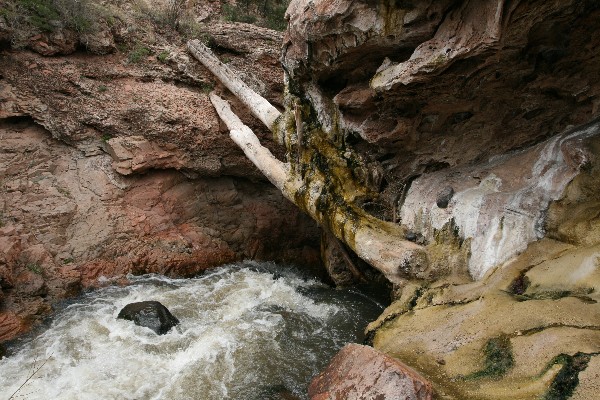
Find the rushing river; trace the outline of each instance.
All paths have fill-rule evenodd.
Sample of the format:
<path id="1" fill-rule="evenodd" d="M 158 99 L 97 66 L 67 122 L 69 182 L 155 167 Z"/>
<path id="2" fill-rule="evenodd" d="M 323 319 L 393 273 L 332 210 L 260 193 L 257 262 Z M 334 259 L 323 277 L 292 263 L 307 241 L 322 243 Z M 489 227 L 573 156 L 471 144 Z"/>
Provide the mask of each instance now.
<path id="1" fill-rule="evenodd" d="M 381 313 L 382 306 L 357 289 L 334 290 L 319 282 L 267 263 L 247 263 L 223 267 L 193 279 L 171 279 L 155 275 L 132 278 L 133 284 L 126 287 L 109 287 L 86 294 L 60 309 L 45 330 L 16 347 L 12 356 L 0 360 L 0 400 L 7 399 L 37 367 L 42 367 L 19 391 L 16 398 L 33 399 L 195 399 L 212 399 L 259 400 L 281 398 L 278 392 L 287 391 L 305 399 L 308 382 L 344 344 L 361 340 L 361 333 L 367 323 Z M 129 303 L 155 299 L 168 307 L 181 323 L 165 335 L 159 336 L 150 330 L 116 318 L 122 307 Z"/>

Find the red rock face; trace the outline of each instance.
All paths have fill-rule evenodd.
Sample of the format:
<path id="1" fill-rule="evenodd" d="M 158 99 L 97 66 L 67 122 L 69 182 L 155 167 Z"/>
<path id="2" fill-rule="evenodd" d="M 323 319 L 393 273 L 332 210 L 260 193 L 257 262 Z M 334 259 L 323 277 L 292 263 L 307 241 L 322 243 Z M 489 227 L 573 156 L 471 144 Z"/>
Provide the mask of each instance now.
<path id="1" fill-rule="evenodd" d="M 309 397 L 313 400 L 335 400 L 339 399 L 350 400 L 383 399 L 404 399 L 427 400 L 433 399 L 433 390 L 431 384 L 417 373 L 399 361 L 388 356 L 370 347 L 353 344 L 349 344 L 339 351 L 325 370 L 312 381 L 309 388 Z"/>
<path id="2" fill-rule="evenodd" d="M 243 259 L 271 260 L 309 266 L 319 266 L 319 231 L 315 223 L 301 213 L 264 179 L 223 131 L 205 91 L 212 84 L 210 74 L 190 60 L 181 49 L 171 45 L 168 62 L 159 61 L 155 56 L 165 49 L 153 48 L 155 55 L 138 63 L 128 63 L 126 52 L 102 56 L 79 53 L 64 57 L 45 57 L 29 52 L 9 51 L 0 58 L 0 254 L 0 315 L 6 315 L 6 323 L 0 324 L 0 341 L 16 336 L 48 313 L 54 300 L 78 294 L 81 289 L 111 283 L 126 283 L 126 274 L 158 273 L 173 276 L 193 276 L 208 268 Z M 260 28 L 218 25 L 213 37 L 235 68 L 248 75 L 257 90 L 274 101 L 281 102 L 282 74 L 277 62 L 280 34 Z M 247 112 L 241 115 L 277 153 L 268 131 L 260 129 Z"/>
<path id="3" fill-rule="evenodd" d="M 53 300 L 77 294 L 82 287 L 94 287 L 111 282 L 124 283 L 126 274 L 158 273 L 173 276 L 192 276 L 208 268 L 243 259 L 275 260 L 313 266 L 319 264 L 318 241 L 319 234 L 315 225 L 269 184 L 225 177 L 189 179 L 177 171 L 154 171 L 141 176 L 122 177 L 112 167 L 111 156 L 100 152 L 87 155 L 72 147 L 51 138 L 48 132 L 29 121 L 0 123 L 0 160 L 3 182 L 0 200 L 0 286 L 4 295 L 1 312 L 13 312 L 10 321 L 21 318 L 21 324 L 7 323 L 0 331 L 1 337 L 10 337 L 31 325 L 25 321 L 40 319 Z"/>

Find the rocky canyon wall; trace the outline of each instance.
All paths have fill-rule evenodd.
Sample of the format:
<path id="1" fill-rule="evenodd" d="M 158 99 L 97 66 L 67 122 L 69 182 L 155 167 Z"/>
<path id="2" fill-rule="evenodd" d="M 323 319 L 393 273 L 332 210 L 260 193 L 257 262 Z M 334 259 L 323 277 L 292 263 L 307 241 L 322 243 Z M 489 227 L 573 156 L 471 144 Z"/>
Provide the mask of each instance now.
<path id="1" fill-rule="evenodd" d="M 1 290 L 0 341 L 12 338 L 44 319 L 55 301 L 78 294 L 82 289 L 110 283 L 126 283 L 127 274 L 158 273 L 173 276 L 192 276 L 214 266 L 245 259 L 269 260 L 315 267 L 319 266 L 320 233 L 316 225 L 270 185 L 227 137 L 208 99 L 208 89 L 217 85 L 206 70 L 189 59 L 177 34 L 170 42 L 150 21 L 134 19 L 126 6 L 121 17 L 127 20 L 97 34 L 94 39 L 106 38 L 106 47 L 81 49 L 77 34 L 38 35 L 28 44 L 34 51 L 5 49 L 0 56 L 0 283 Z M 276 103 L 281 102 L 282 76 L 278 62 L 280 33 L 246 24 L 212 24 L 205 33 L 254 88 Z M 260 131 L 258 123 L 246 113 L 243 120 Z M 140 59 L 131 58 L 142 48 L 146 49 Z M 262 138 L 268 142 L 271 135 L 263 129 Z"/>
<path id="2" fill-rule="evenodd" d="M 275 182 L 285 194 L 395 284 L 396 301 L 368 329 L 369 344 L 419 371 L 423 377 L 400 367 L 397 390 L 408 398 L 488 399 L 590 399 L 597 395 L 598 359 L 600 352 L 598 292 L 599 255 L 598 182 L 599 104 L 599 6 L 594 1 L 437 1 L 393 2 L 296 0 L 290 4 L 281 60 L 286 74 L 285 110 L 272 130 L 287 152 L 280 165 L 284 182 Z M 345 349 L 311 387 L 313 399 L 337 398 L 350 390 L 356 398 L 390 393 L 384 384 L 378 393 L 371 384 L 372 365 L 388 363 L 385 357 L 374 363 L 372 351 Z M 368 366 L 363 372 L 355 368 L 362 353 Z M 425 390 L 424 378 L 432 381 L 435 393 Z M 414 388 L 403 380 L 412 375 Z M 269 161 L 262 166 L 269 173 Z"/>

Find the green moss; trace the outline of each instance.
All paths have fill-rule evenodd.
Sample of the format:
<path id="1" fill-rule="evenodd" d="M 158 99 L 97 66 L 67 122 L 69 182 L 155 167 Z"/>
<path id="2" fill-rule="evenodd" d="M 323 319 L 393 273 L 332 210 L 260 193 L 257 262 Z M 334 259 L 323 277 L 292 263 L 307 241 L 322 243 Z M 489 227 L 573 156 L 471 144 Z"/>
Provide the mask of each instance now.
<path id="1" fill-rule="evenodd" d="M 501 336 L 499 337 L 490 339 L 486 344 L 483 350 L 485 357 L 484 367 L 483 369 L 468 376 L 467 379 L 496 378 L 502 377 L 504 375 L 513 367 L 514 363 L 512 348 L 509 337 L 505 336 Z"/>
<path id="2" fill-rule="evenodd" d="M 58 22 L 62 18 L 57 8 L 53 2 L 45 0 L 18 0 L 17 3 L 26 14 L 27 20 L 30 24 L 44 32 L 51 32 L 55 30 L 57 26 L 52 22 Z"/>
<path id="3" fill-rule="evenodd" d="M 168 58 L 170 53 L 167 51 L 163 51 L 157 55 L 157 59 L 161 62 L 165 64 Z"/>
<path id="4" fill-rule="evenodd" d="M 72 198 L 72 196 L 69 190 L 65 188 L 61 187 L 57 187 L 57 191 L 61 194 L 69 198 Z"/>
<path id="5" fill-rule="evenodd" d="M 554 358 L 549 364 L 544 372 L 545 372 L 555 365 L 562 365 L 562 367 L 554 379 L 548 391 L 543 398 L 545 400 L 565 400 L 571 397 L 571 396 L 579 383 L 578 373 L 586 369 L 591 357 L 589 355 L 582 353 L 578 353 L 573 356 L 565 354 L 562 354 Z"/>
<path id="6" fill-rule="evenodd" d="M 222 18 L 227 21 L 236 22 L 241 22 L 254 24 L 276 30 L 282 31 L 286 29 L 287 25 L 285 18 L 285 13 L 290 0 L 240 0 L 234 5 L 226 3 L 222 3 Z"/>
<path id="7" fill-rule="evenodd" d="M 240 7 L 236 5 L 231 5 L 226 3 L 222 5 L 222 15 L 224 20 L 232 22 L 242 22 L 251 24 L 257 22 L 257 16 L 248 14 L 248 9 L 244 10 Z"/>
<path id="8" fill-rule="evenodd" d="M 356 249 L 355 236 L 358 228 L 365 227 L 402 238 L 401 230 L 399 226 L 374 217 L 360 208 L 360 204 L 375 202 L 379 195 L 375 188 L 365 184 L 355 172 L 357 168 L 365 169 L 365 162 L 352 148 L 344 145 L 344 134 L 337 123 L 326 131 L 320 124 L 316 111 L 309 101 L 293 95 L 288 84 L 285 93 L 285 112 L 276 124 L 275 138 L 281 138 L 286 149 L 286 159 L 290 163 L 291 181 L 300 180 L 304 186 L 294 193 L 295 203 L 304 211 L 314 216 L 316 220 L 353 249 Z M 302 122 L 302 133 L 296 132 L 297 118 Z"/>
<path id="9" fill-rule="evenodd" d="M 528 271 L 525 270 L 509 285 L 508 290 L 511 294 L 519 296 L 523 296 L 527 289 L 531 283 L 529 278 L 524 274 Z"/>
<path id="10" fill-rule="evenodd" d="M 408 302 L 407 307 L 409 311 L 414 309 L 422 295 L 426 292 L 428 288 L 426 286 L 422 286 L 417 289 L 414 293 L 414 294 Z"/>
<path id="11" fill-rule="evenodd" d="M 580 288 L 582 289 L 571 290 L 549 289 L 532 291 L 531 293 L 515 293 L 515 297 L 518 301 L 541 300 L 557 300 L 568 297 L 573 297 L 588 303 L 595 303 L 597 301 L 588 296 L 588 295 L 594 292 L 594 288 Z M 516 284 L 514 281 L 509 291 L 515 290 L 512 286 Z M 528 281 L 527 277 L 523 278 Z"/>
<path id="12" fill-rule="evenodd" d="M 27 269 L 32 272 L 38 275 L 41 275 L 43 272 L 43 270 L 41 266 L 37 263 L 28 263 L 26 266 Z"/>
<path id="13" fill-rule="evenodd" d="M 207 94 L 211 93 L 214 89 L 214 84 L 210 82 L 205 82 L 200 85 L 200 89 L 201 89 L 203 93 Z"/>

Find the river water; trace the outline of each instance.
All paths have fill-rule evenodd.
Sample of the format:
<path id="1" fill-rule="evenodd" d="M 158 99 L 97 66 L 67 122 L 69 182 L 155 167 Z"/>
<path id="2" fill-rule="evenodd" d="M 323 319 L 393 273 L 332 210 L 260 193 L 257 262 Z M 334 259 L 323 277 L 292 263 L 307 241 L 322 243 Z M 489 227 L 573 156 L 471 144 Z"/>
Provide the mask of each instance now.
<path id="1" fill-rule="evenodd" d="M 30 373 L 41 366 L 38 372 L 16 393 L 26 399 L 227 399 L 246 400 L 281 399 L 280 393 L 286 391 L 304 399 L 310 379 L 321 370 L 344 344 L 362 340 L 361 333 L 368 322 L 382 312 L 382 305 L 358 289 L 336 290 L 291 270 L 268 263 L 247 262 L 217 269 L 193 279 L 171 279 L 160 276 L 132 277 L 132 284 L 126 287 L 109 287 L 88 293 L 62 307 L 43 331 L 17 345 L 12 356 L 0 360 L 0 399 L 7 399 L 25 381 Z M 136 326 L 132 322 L 116 319 L 117 314 L 127 303 L 155 299 L 168 307 L 181 323 L 167 334 L 160 337 L 147 328 Z"/>

